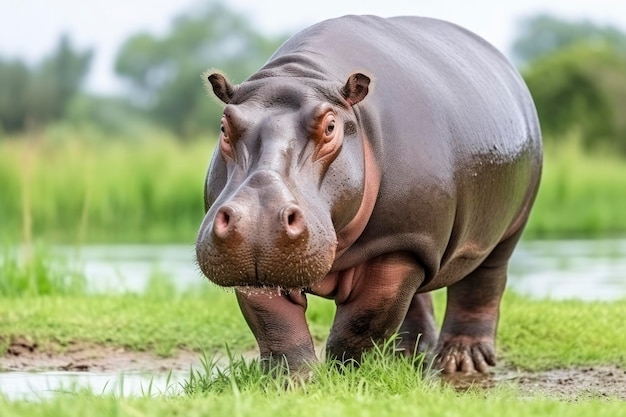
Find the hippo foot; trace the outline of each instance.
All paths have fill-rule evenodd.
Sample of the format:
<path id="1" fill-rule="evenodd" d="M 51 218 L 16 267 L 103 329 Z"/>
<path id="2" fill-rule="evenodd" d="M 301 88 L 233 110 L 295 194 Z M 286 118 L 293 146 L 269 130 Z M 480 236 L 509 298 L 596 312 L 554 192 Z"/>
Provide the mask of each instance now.
<path id="1" fill-rule="evenodd" d="M 487 373 L 490 366 L 495 366 L 496 358 L 494 343 L 491 341 L 462 341 L 453 339 L 444 343 L 439 347 L 435 367 L 442 370 L 443 373 L 450 374 L 457 372 L 468 373 Z"/>
<path id="2" fill-rule="evenodd" d="M 315 356 L 305 355 L 300 352 L 300 354 L 292 355 L 281 355 L 277 354 L 269 355 L 263 355 L 259 358 L 262 371 L 267 374 L 276 376 L 283 375 L 290 375 L 296 378 L 302 378 L 307 379 L 311 376 L 312 368 L 319 362 Z"/>

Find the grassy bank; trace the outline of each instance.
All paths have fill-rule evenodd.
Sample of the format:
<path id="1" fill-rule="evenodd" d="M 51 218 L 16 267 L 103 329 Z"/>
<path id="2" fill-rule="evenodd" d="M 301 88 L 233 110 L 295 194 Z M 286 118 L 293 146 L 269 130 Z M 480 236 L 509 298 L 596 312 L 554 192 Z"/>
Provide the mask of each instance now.
<path id="1" fill-rule="evenodd" d="M 2 299 L 0 303 L 0 331 L 5 347 L 11 338 L 25 337 L 43 348 L 64 349 L 74 340 L 151 351 L 166 355 L 180 348 L 211 352 L 224 349 L 226 343 L 236 352 L 242 353 L 255 347 L 255 342 L 240 313 L 233 294 L 215 288 L 204 293 L 168 299 L 137 296 L 102 296 L 80 297 L 51 296 L 31 298 Z M 607 303 L 598 302 L 548 301 L 531 300 L 508 294 L 503 302 L 498 338 L 499 356 L 509 364 L 523 369 L 536 370 L 577 365 L 612 364 L 626 365 L 626 335 L 623 331 L 623 319 L 626 315 L 626 301 Z M 311 297 L 308 317 L 314 337 L 320 343 L 326 339 L 334 310 L 332 302 Z"/>
<path id="2" fill-rule="evenodd" d="M 192 242 L 203 215 L 202 195 L 204 176 L 214 144 L 210 138 L 182 144 L 163 134 L 134 141 L 100 137 L 94 132 L 50 132 L 43 134 L 0 141 L 0 218 L 2 222 L 0 237 L 10 242 L 37 240 L 72 243 L 97 242 Z M 626 161 L 610 156 L 591 156 L 582 151 L 576 140 L 572 138 L 546 150 L 545 167 L 541 190 L 526 233 L 527 238 L 624 235 L 626 231 Z"/>
<path id="3" fill-rule="evenodd" d="M 255 342 L 239 310 L 233 293 L 199 280 L 197 288 L 183 292 L 177 291 L 172 279 L 160 274 L 152 275 L 143 294 L 129 293 L 113 295 L 87 293 L 86 278 L 79 272 L 75 272 L 60 259 L 49 256 L 39 249 L 22 260 L 16 251 L 6 253 L 0 260 L 0 273 L 3 278 L 0 284 L 0 352 L 5 352 L 11 341 L 19 338 L 29 340 L 45 351 L 63 350 L 76 341 L 142 351 L 154 351 L 162 355 L 169 355 L 180 349 L 209 353 L 224 349 L 225 344 L 242 353 L 255 347 Z M 499 354 L 509 365 L 530 370 L 608 363 L 626 366 L 626 335 L 623 331 L 623 319 L 626 315 L 626 300 L 611 303 L 597 302 L 536 300 L 507 293 L 503 302 L 498 341 Z M 335 307 L 332 301 L 310 296 L 307 317 L 315 340 L 320 345 L 327 338 Z M 446 292 L 438 291 L 435 298 L 438 320 L 442 319 Z"/>
<path id="4" fill-rule="evenodd" d="M 533 416 L 556 415 L 580 416 L 597 415 L 626 416 L 624 402 L 594 395 L 578 397 L 575 403 L 540 397 L 529 399 L 506 384 L 486 392 L 478 389 L 460 392 L 420 376 L 413 362 L 384 355 L 375 350 L 357 371 L 349 368 L 341 370 L 327 364 L 315 369 L 312 379 L 303 383 L 279 378 L 271 379 L 261 373 L 256 362 L 246 362 L 236 359 L 221 374 L 208 363 L 207 372 L 201 370 L 171 391 L 179 393 L 173 397 L 164 397 L 155 392 L 140 398 L 124 398 L 96 395 L 85 392 L 58 393 L 52 398 L 36 402 L 0 400 L 0 413 L 3 417 L 60 415 L 67 416 L 156 416 L 185 415 L 290 416 L 296 413 L 309 416 L 393 416 L 400 415 L 431 416 Z M 48 343 L 60 349 L 77 339 L 133 349 L 157 351 L 166 356 L 180 346 L 210 352 L 218 350 L 224 352 L 224 343 L 228 343 L 236 356 L 252 348 L 254 342 L 241 318 L 232 294 L 210 290 L 204 293 L 164 297 L 131 296 L 42 296 L 0 299 L 0 333 L 6 337 L 19 334 L 37 342 L 42 349 Z M 500 356 L 509 366 L 536 369 L 603 364 L 626 365 L 623 347 L 626 343 L 621 320 L 626 312 L 626 302 L 590 303 L 535 301 L 509 294 L 504 300 L 498 347 Z M 333 304 L 315 299 L 309 316 L 316 339 L 324 339 Z M 437 300 L 440 311 L 442 298 L 441 294 Z"/>
<path id="5" fill-rule="evenodd" d="M 206 369 L 193 374 L 180 386 L 172 387 L 175 397 L 163 397 L 154 392 L 141 398 L 101 396 L 79 391 L 60 393 L 37 402 L 8 400 L 0 395 L 0 415 L 4 417 L 61 415 L 66 416 L 153 416 L 186 415 L 289 416 L 295 413 L 314 416 L 392 416 L 404 414 L 419 416 L 532 416 L 555 415 L 583 416 L 592 415 L 626 415 L 623 402 L 595 396 L 578 398 L 574 403 L 539 397 L 530 400 L 506 384 L 486 392 L 479 389 L 458 392 L 416 372 L 414 361 L 395 358 L 377 350 L 367 357 L 359 371 L 350 368 L 338 369 L 330 363 L 315 368 L 312 380 L 304 382 L 268 377 L 260 372 L 258 363 L 234 359 L 229 368 L 218 370 L 208 360 Z M 143 294 L 89 295 L 85 292 L 84 277 L 74 275 L 75 290 L 69 292 L 65 279 L 69 271 L 62 261 L 37 251 L 30 255 L 32 264 L 17 263 L 15 253 L 6 257 L 0 272 L 6 280 L 0 298 L 0 352 L 4 352 L 12 339 L 28 340 L 40 350 L 52 352 L 71 348 L 75 341 L 169 355 L 180 349 L 190 349 L 211 356 L 213 352 L 225 352 L 226 343 L 236 357 L 255 347 L 255 342 L 240 313 L 233 294 L 205 284 L 191 292 L 175 292 L 172 280 L 156 274 Z M 626 314 L 626 300 L 607 303 L 536 300 L 507 293 L 503 302 L 498 341 L 499 359 L 510 367 L 532 370 L 609 364 L 626 367 L 626 335 L 623 331 L 623 318 Z M 320 345 L 327 336 L 335 308 L 332 302 L 311 296 L 308 318 L 315 339 Z M 439 291 L 435 297 L 438 319 L 442 316 L 445 294 Z M 44 275 L 32 271 L 49 271 Z"/>

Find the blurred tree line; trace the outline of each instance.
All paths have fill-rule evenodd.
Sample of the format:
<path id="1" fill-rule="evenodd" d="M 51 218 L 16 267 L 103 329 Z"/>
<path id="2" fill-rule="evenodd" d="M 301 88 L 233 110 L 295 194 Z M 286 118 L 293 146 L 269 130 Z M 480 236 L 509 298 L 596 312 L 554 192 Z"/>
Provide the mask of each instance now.
<path id="1" fill-rule="evenodd" d="M 0 59 L 0 128 L 9 132 L 24 130 L 29 124 L 46 124 L 64 117 L 71 101 L 78 92 L 87 73 L 93 53 L 89 51 L 82 52 L 74 50 L 68 37 L 62 36 L 55 51 L 37 66 L 32 68 L 18 60 L 9 61 Z"/>
<path id="2" fill-rule="evenodd" d="M 161 36 L 143 32 L 132 35 L 119 50 L 115 65 L 116 73 L 124 79 L 128 88 L 121 97 L 98 97 L 84 91 L 83 84 L 94 51 L 77 51 L 67 37 L 62 37 L 55 51 L 36 66 L 29 66 L 18 60 L 11 61 L 0 58 L 0 134 L 23 131 L 30 125 L 38 126 L 53 123 L 87 124 L 108 133 L 127 133 L 140 121 L 172 132 L 181 139 L 192 137 L 213 128 L 219 118 L 221 106 L 207 95 L 199 76 L 207 69 L 220 68 L 235 82 L 240 82 L 261 66 L 287 36 L 268 36 L 257 31 L 246 18 L 216 2 L 173 18 L 169 32 Z M 587 149 L 599 148 L 619 151 L 626 156 L 626 34 L 614 27 L 598 25 L 587 21 L 565 21 L 549 15 L 536 15 L 522 20 L 518 28 L 518 36 L 512 47 L 512 55 L 527 82 L 536 102 L 546 141 L 559 142 L 575 131 Z"/>
<path id="3" fill-rule="evenodd" d="M 626 34 L 611 26 L 599 26 L 587 21 L 567 22 L 548 15 L 537 15 L 521 21 L 519 36 L 513 45 L 512 52 L 535 100 L 546 142 L 567 140 L 568 134 L 574 132 L 587 150 L 601 149 L 605 151 L 618 151 L 626 157 Z"/>

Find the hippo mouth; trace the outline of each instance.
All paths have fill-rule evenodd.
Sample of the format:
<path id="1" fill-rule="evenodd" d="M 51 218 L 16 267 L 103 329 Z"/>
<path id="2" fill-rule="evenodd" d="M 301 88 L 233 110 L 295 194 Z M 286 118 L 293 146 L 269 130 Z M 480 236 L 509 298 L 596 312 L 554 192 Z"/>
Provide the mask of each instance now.
<path id="1" fill-rule="evenodd" d="M 262 242 L 240 240 L 238 244 L 225 246 L 210 242 L 197 242 L 196 247 L 197 264 L 205 276 L 214 283 L 224 287 L 279 288 L 286 291 L 297 290 L 311 286 L 320 281 L 329 273 L 334 261 L 337 244 L 336 236 L 331 239 L 313 239 L 309 236 L 289 242 L 275 242 L 271 245 L 263 245 Z"/>

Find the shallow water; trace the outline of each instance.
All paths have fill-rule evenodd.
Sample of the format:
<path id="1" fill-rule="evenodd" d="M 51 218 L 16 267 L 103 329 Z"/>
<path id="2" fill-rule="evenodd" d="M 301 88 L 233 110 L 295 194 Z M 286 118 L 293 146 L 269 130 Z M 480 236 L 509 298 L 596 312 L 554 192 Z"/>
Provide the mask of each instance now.
<path id="1" fill-rule="evenodd" d="M 616 240 L 523 241 L 516 250 L 510 262 L 508 287 L 519 293 L 535 297 L 561 299 L 574 298 L 586 300 L 612 300 L 626 297 L 626 239 Z M 182 245 L 108 245 L 104 246 L 86 246 L 78 250 L 70 248 L 56 248 L 64 255 L 77 260 L 77 265 L 86 273 L 91 291 L 143 291 L 151 275 L 158 274 L 170 277 L 181 290 L 207 284 L 194 263 L 195 252 L 192 246 Z"/>
<path id="2" fill-rule="evenodd" d="M 521 242 L 510 262 L 508 287 L 519 293 L 541 298 L 596 300 L 613 300 L 626 298 L 626 239 L 604 240 L 542 241 Z"/>
<path id="3" fill-rule="evenodd" d="M 188 372 L 173 372 L 169 374 L 157 374 L 106 372 L 95 373 L 89 372 L 63 372 L 8 372 L 0 373 L 0 394 L 11 400 L 32 400 L 43 399 L 67 392 L 76 392 L 80 390 L 84 390 L 97 394 L 106 394 L 126 397 L 133 396 L 176 395 L 182 391 L 181 383 L 190 376 Z"/>

